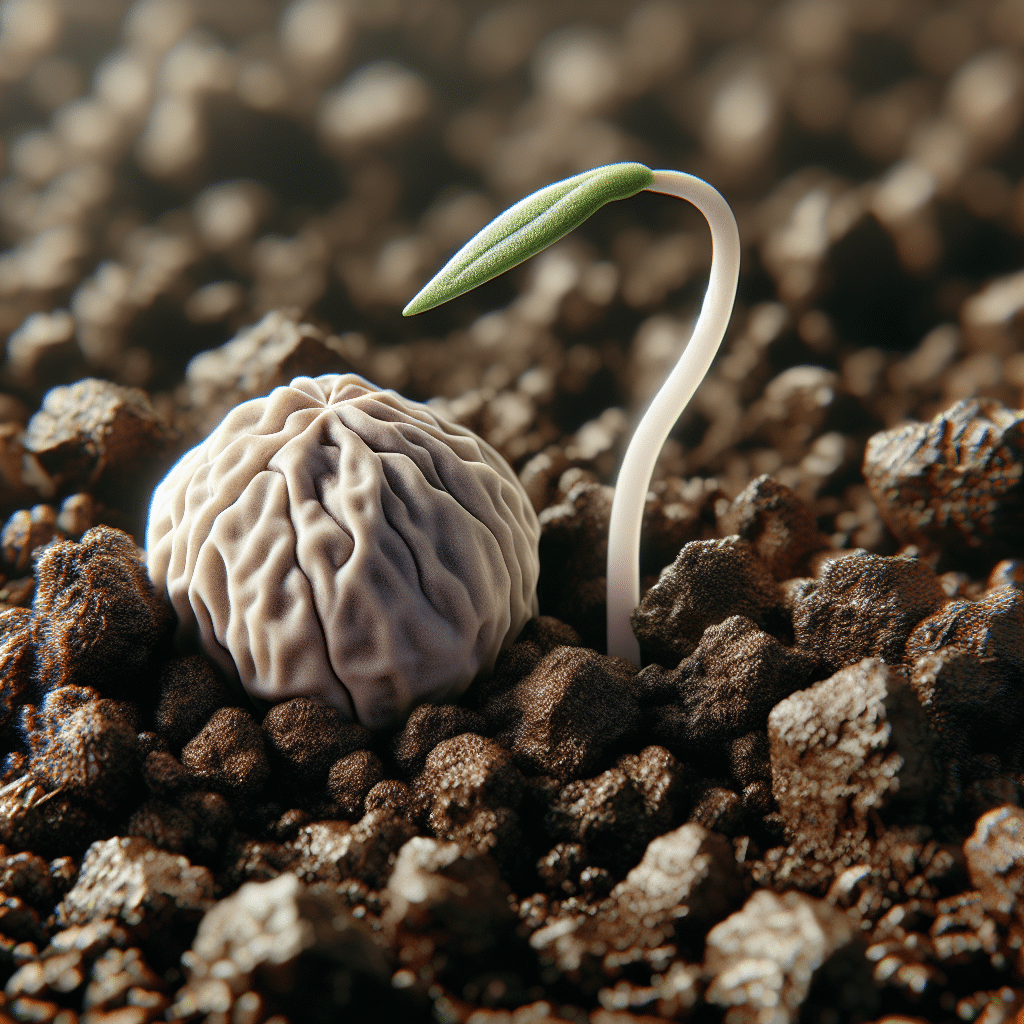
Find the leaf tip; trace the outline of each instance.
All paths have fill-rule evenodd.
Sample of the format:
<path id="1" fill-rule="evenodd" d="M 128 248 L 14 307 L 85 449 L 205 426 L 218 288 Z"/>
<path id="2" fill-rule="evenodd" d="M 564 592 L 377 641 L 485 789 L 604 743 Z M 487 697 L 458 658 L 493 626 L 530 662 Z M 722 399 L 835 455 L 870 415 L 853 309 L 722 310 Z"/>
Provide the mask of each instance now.
<path id="1" fill-rule="evenodd" d="M 508 209 L 473 237 L 404 308 L 402 316 L 412 316 L 440 305 L 511 268 L 565 235 L 608 201 L 627 198 L 649 187 L 654 182 L 654 172 L 645 165 L 634 162 L 622 162 L 592 169 L 539 190 Z"/>
<path id="2" fill-rule="evenodd" d="M 410 317 L 426 311 L 444 303 L 451 296 L 445 295 L 438 296 L 437 278 L 430 280 L 406 305 L 401 313 L 405 317 Z"/>

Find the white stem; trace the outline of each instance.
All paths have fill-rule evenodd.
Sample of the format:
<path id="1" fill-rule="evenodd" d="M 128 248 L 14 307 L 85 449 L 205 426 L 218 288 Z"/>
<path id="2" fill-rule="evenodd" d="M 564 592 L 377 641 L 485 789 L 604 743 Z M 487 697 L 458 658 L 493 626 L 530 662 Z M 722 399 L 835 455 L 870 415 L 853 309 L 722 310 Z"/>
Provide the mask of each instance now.
<path id="1" fill-rule="evenodd" d="M 640 665 L 639 646 L 630 626 L 630 616 L 640 601 L 639 544 L 646 497 L 656 460 L 668 435 L 707 372 L 719 348 L 731 316 L 737 288 L 740 262 L 740 238 L 735 218 L 726 200 L 708 183 L 687 173 L 656 169 L 650 191 L 683 198 L 698 208 L 710 225 L 713 249 L 709 284 L 694 331 L 682 355 L 646 411 L 627 448 L 616 483 L 610 519 L 607 567 L 607 626 L 608 652 Z"/>

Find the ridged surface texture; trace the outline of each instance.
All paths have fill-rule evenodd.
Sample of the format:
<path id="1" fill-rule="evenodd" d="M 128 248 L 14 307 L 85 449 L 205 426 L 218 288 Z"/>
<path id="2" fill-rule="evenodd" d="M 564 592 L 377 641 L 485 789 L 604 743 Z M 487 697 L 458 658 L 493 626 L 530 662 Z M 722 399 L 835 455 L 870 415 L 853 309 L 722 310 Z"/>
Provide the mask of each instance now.
<path id="1" fill-rule="evenodd" d="M 184 455 L 154 492 L 147 531 L 148 567 L 156 588 L 165 590 L 178 616 L 180 642 L 197 643 L 253 696 L 272 702 L 303 695 L 334 705 L 371 729 L 399 719 L 418 703 L 441 700 L 463 691 L 479 672 L 489 670 L 502 646 L 511 642 L 536 611 L 539 525 L 531 504 L 510 467 L 498 453 L 469 430 L 445 421 L 429 408 L 348 374 L 301 378 L 235 408 L 203 443 Z"/>

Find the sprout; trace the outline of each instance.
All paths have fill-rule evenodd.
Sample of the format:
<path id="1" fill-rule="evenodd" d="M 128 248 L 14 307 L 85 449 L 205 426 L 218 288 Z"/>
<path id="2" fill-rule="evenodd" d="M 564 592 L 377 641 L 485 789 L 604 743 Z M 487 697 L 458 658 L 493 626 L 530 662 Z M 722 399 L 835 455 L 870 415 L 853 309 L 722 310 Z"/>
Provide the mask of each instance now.
<path id="1" fill-rule="evenodd" d="M 679 360 L 643 416 L 627 448 L 616 483 L 610 520 L 607 569 L 607 606 L 608 652 L 639 664 L 639 647 L 630 625 L 630 615 L 639 602 L 639 543 L 644 504 L 656 460 L 670 431 L 707 372 L 728 327 L 737 288 L 740 259 L 740 238 L 733 213 L 721 194 L 705 181 L 679 171 L 650 169 L 639 163 L 622 163 L 596 168 L 533 193 L 498 217 L 462 248 L 404 309 L 405 316 L 425 311 L 461 294 L 515 266 L 567 234 L 608 201 L 628 197 L 644 190 L 672 195 L 689 201 L 704 215 L 712 232 L 713 255 L 709 284 L 694 331 Z"/>

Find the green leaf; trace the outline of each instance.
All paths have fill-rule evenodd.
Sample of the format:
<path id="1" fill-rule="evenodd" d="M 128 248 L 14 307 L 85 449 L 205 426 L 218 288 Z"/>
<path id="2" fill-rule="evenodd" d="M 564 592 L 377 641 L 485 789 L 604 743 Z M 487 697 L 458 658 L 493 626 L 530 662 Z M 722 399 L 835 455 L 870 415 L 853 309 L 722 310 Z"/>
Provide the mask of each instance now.
<path id="1" fill-rule="evenodd" d="M 627 198 L 647 188 L 654 180 L 653 171 L 640 163 L 624 162 L 599 167 L 538 190 L 500 215 L 471 239 L 405 307 L 402 315 L 409 316 L 431 309 L 484 283 L 539 252 L 574 229 L 609 201 Z"/>

